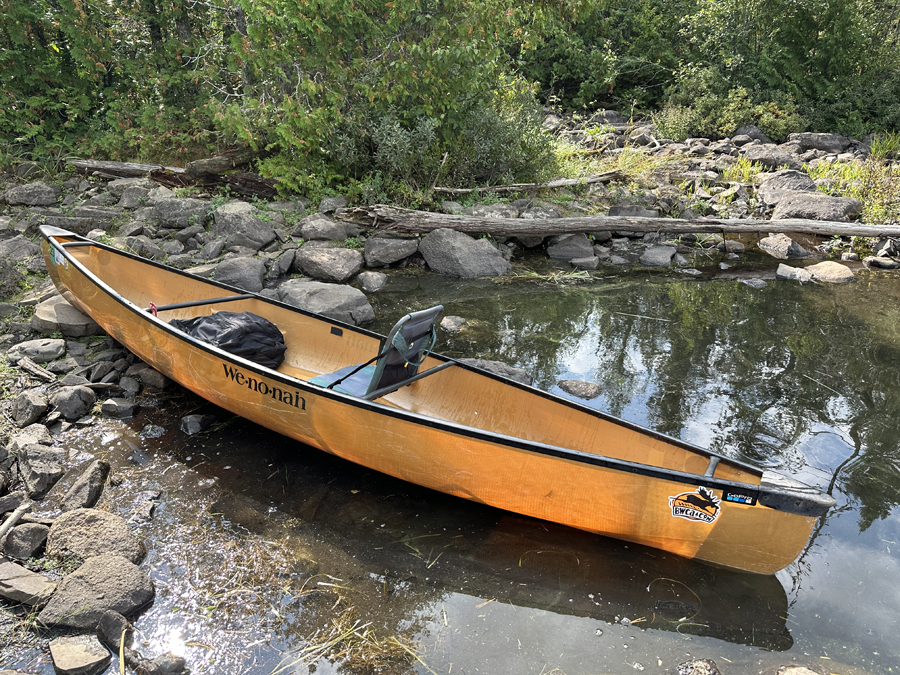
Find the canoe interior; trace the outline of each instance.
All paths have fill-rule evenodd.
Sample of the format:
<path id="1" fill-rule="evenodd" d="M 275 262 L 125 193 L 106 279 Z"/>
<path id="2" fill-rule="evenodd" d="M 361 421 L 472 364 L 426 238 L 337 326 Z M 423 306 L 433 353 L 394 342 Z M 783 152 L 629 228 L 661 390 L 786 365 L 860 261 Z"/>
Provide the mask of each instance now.
<path id="1" fill-rule="evenodd" d="M 449 367 L 379 399 L 377 403 L 440 420 L 531 441 L 660 468 L 701 475 L 707 471 L 712 453 L 608 418 L 598 412 L 557 399 L 462 366 Z M 381 348 L 381 337 L 259 298 L 252 298 L 223 303 L 161 311 L 159 317 L 164 320 L 192 318 L 218 311 L 249 311 L 273 321 L 283 333 L 287 348 L 284 361 L 277 371 L 301 381 L 370 359 Z M 67 252 L 106 284 L 139 308 L 220 298 L 234 293 L 197 276 L 180 274 L 139 259 L 130 258 L 127 264 L 116 264 L 117 254 L 97 246 L 67 247 Z M 743 464 L 722 459 L 715 468 L 713 477 L 759 486 L 762 472 Z M 443 357 L 433 355 L 419 370 L 442 364 Z"/>

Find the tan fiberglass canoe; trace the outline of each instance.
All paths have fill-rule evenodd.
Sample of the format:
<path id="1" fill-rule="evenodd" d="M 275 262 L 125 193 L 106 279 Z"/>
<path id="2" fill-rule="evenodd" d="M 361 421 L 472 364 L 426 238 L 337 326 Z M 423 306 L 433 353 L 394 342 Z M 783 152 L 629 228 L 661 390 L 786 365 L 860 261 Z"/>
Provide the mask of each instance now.
<path id="1" fill-rule="evenodd" d="M 807 542 L 817 517 L 835 504 L 833 499 L 819 490 L 637 426 L 552 395 L 435 354 L 427 355 L 413 378 L 369 393 L 343 393 L 344 386 L 324 386 L 354 365 L 367 363 L 385 349 L 383 336 L 131 255 L 60 229 L 45 226 L 40 228 L 48 271 L 64 297 L 144 361 L 187 388 L 219 406 L 291 438 L 403 480 L 499 508 L 746 571 L 771 574 L 793 562 Z M 217 311 L 250 312 L 274 323 L 285 337 L 284 361 L 274 370 L 194 338 L 167 322 L 210 314 Z M 157 317 L 147 311 L 151 303 L 159 309 Z"/>

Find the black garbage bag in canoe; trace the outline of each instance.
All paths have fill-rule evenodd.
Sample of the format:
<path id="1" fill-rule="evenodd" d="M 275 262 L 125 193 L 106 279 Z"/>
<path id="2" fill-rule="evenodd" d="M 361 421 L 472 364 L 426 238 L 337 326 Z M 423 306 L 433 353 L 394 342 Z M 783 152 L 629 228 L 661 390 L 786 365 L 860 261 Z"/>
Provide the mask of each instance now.
<path id="1" fill-rule="evenodd" d="M 286 348 L 283 335 L 274 323 L 262 317 L 249 312 L 223 312 L 188 319 L 173 319 L 170 324 L 197 339 L 216 346 L 231 353 L 270 368 L 277 368 L 283 361 Z"/>

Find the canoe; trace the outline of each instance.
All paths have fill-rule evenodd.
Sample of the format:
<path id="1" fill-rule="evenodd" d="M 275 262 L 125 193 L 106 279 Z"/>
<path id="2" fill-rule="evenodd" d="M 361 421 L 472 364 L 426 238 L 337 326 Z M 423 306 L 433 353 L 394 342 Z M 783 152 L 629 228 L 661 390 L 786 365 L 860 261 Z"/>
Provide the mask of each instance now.
<path id="1" fill-rule="evenodd" d="M 63 297 L 149 365 L 212 403 L 295 440 L 399 479 L 505 510 L 652 547 L 726 567 L 763 574 L 774 573 L 794 561 L 806 545 L 817 518 L 835 504 L 833 498 L 814 487 L 667 436 L 430 351 L 440 307 L 407 315 L 388 337 L 124 252 L 59 228 L 41 226 L 42 246 L 49 273 Z M 283 361 L 265 366 L 172 325 L 220 312 L 249 313 L 273 323 L 284 338 Z M 397 355 L 402 347 L 411 348 L 398 362 Z"/>

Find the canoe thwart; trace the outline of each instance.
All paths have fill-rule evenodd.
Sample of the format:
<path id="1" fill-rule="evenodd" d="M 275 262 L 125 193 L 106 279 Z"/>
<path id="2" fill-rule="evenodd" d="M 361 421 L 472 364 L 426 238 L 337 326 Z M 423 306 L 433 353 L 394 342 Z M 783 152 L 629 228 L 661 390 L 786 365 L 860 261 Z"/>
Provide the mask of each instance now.
<path id="1" fill-rule="evenodd" d="M 187 302 L 162 305 L 154 305 L 145 309 L 149 313 L 171 310 L 208 305 L 253 298 L 258 297 L 254 294 L 241 294 L 239 295 L 225 296 L 216 298 Z"/>
<path id="2" fill-rule="evenodd" d="M 704 475 L 708 477 L 714 476 L 715 471 L 720 461 L 720 457 L 716 456 L 711 456 L 709 463 Z"/>
<path id="3" fill-rule="evenodd" d="M 374 391 L 361 397 L 367 400 L 373 400 L 414 382 L 440 371 L 457 364 L 456 362 L 450 361 L 431 368 L 403 381 Z"/>

